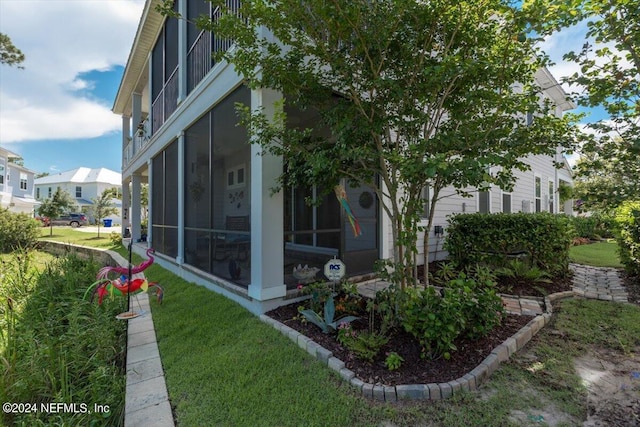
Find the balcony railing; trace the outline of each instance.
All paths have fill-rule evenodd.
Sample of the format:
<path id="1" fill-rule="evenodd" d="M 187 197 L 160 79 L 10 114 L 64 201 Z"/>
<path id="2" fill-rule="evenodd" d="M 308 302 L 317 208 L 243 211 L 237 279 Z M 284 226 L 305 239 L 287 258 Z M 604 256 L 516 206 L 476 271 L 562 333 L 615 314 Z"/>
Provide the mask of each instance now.
<path id="1" fill-rule="evenodd" d="M 209 32 L 202 31 L 199 35 L 194 43 L 190 48 L 187 54 L 187 89 L 189 94 L 195 87 L 209 72 L 215 63 L 212 57 L 212 53 L 222 52 L 226 52 L 233 44 L 232 40 L 219 38 Z M 240 7 L 241 0 L 227 0 L 227 6 L 238 15 Z M 221 15 L 221 10 L 218 6 L 212 13 L 212 20 L 217 20 Z"/>
<path id="2" fill-rule="evenodd" d="M 208 32 L 202 31 L 187 53 L 187 90 L 189 94 L 195 87 L 208 73 L 214 64 L 212 53 L 227 51 L 233 44 L 231 39 L 220 39 Z M 177 108 L 179 89 L 178 67 L 176 67 L 168 78 L 159 94 L 153 101 L 151 110 L 152 120 L 149 136 L 154 135 Z M 227 5 L 234 13 L 239 14 L 241 0 L 227 0 Z M 212 14 L 212 20 L 218 20 L 221 15 L 221 8 L 216 8 Z"/>
<path id="3" fill-rule="evenodd" d="M 151 137 L 151 133 L 150 124 L 148 118 L 140 122 L 133 137 L 135 152 L 137 152 L 145 145 L 150 141 Z"/>
<path id="4" fill-rule="evenodd" d="M 131 161 L 133 157 L 134 152 L 133 150 L 134 142 L 130 141 L 125 148 L 123 155 L 123 168 L 127 166 Z"/>
<path id="5" fill-rule="evenodd" d="M 155 134 L 166 120 L 177 108 L 178 88 L 178 67 L 176 67 L 171 74 L 169 78 L 164 84 L 162 89 L 152 104 L 152 122 L 151 135 Z"/>

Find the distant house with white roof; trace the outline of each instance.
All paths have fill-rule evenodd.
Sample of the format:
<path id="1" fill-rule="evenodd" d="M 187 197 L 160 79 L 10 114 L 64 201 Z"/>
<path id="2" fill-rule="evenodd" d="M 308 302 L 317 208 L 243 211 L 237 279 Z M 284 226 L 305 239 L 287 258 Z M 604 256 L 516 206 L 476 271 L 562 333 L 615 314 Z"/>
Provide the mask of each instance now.
<path id="1" fill-rule="evenodd" d="M 13 159 L 18 159 L 22 156 L 0 147 L 0 208 L 8 208 L 11 212 L 33 214 L 35 207 L 39 205 L 34 196 L 34 178 L 35 172 L 11 161 Z"/>
<path id="2" fill-rule="evenodd" d="M 122 190 L 122 179 L 120 173 L 104 168 L 93 168 L 81 167 L 79 168 L 54 174 L 35 179 L 35 198 L 40 201 L 50 198 L 56 191 L 58 187 L 70 194 L 76 201 L 77 207 L 77 211 L 85 213 L 92 217 L 93 215 L 93 203 L 92 199 L 96 198 L 106 190 L 117 187 L 120 193 Z M 117 223 L 121 223 L 121 212 L 122 204 L 120 200 L 114 198 L 113 203 L 119 210 L 119 214 L 107 217 Z"/>

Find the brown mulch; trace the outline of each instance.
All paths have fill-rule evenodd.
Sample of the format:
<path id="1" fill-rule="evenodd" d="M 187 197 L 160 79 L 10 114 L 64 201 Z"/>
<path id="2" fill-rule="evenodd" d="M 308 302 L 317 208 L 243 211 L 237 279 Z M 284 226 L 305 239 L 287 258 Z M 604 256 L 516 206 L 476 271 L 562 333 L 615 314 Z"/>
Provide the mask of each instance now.
<path id="1" fill-rule="evenodd" d="M 551 294 L 560 292 L 571 291 L 572 289 L 571 275 L 565 277 L 555 278 L 550 281 L 550 283 L 541 282 L 537 283 L 532 283 L 525 280 L 520 280 L 502 277 L 498 278 L 497 288 L 499 293 L 504 294 L 520 296 L 525 296 L 544 297 Z"/>
<path id="2" fill-rule="evenodd" d="M 414 337 L 402 330 L 395 331 L 372 363 L 361 360 L 339 344 L 332 335 L 325 334 L 316 326 L 310 323 L 302 323 L 298 317 L 297 304 L 290 304 L 265 314 L 298 331 L 333 353 L 333 356 L 345 362 L 347 368 L 353 371 L 360 380 L 370 383 L 378 383 L 388 385 L 437 383 L 450 381 L 461 377 L 473 370 L 500 344 L 513 335 L 530 321 L 533 317 L 526 316 L 508 315 L 502 324 L 496 328 L 486 337 L 476 340 L 460 339 L 455 342 L 458 351 L 453 352 L 449 361 L 442 358 L 435 360 L 421 358 L 421 348 Z M 404 360 L 400 369 L 390 372 L 384 363 L 387 353 L 394 351 L 399 354 Z M 367 320 L 358 320 L 352 324 L 355 329 L 367 329 Z"/>
<path id="3" fill-rule="evenodd" d="M 623 274 L 623 285 L 624 285 L 628 295 L 628 302 L 635 304 L 640 305 L 640 276 L 635 276 L 635 277 Z"/>

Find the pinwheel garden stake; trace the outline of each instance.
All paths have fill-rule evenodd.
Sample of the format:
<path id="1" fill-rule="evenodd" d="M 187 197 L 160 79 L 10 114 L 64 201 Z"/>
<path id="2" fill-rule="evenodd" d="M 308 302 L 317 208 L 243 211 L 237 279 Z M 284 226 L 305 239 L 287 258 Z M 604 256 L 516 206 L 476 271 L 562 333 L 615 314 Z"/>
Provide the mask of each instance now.
<path id="1" fill-rule="evenodd" d="M 362 233 L 361 228 L 358 220 L 353 213 L 347 200 L 346 191 L 342 185 L 339 184 L 334 187 L 334 191 L 338 200 L 341 204 L 345 210 L 346 214 L 351 226 L 354 233 L 354 237 L 359 237 Z"/>
<path id="2" fill-rule="evenodd" d="M 156 289 L 156 295 L 159 303 L 162 303 L 163 293 L 163 289 L 155 282 L 148 282 L 146 278 L 132 279 L 133 274 L 139 273 L 143 271 L 153 263 L 154 259 L 151 254 L 155 252 L 152 248 L 147 250 L 148 259 L 137 266 L 132 267 L 132 243 L 130 242 L 128 247 L 129 253 L 128 268 L 117 266 L 118 267 L 107 266 L 100 269 L 96 277 L 98 280 L 90 286 L 85 293 L 85 297 L 93 289 L 91 297 L 91 302 L 98 294 L 98 303 L 101 304 L 104 296 L 108 294 L 112 297 L 116 290 L 123 295 L 127 295 L 127 305 L 130 311 L 121 314 L 115 317 L 122 319 L 128 319 L 137 317 L 144 313 L 138 312 L 131 311 L 131 294 L 139 290 L 145 292 L 152 287 Z M 120 274 L 118 278 L 112 279 L 108 278 L 110 272 Z"/>

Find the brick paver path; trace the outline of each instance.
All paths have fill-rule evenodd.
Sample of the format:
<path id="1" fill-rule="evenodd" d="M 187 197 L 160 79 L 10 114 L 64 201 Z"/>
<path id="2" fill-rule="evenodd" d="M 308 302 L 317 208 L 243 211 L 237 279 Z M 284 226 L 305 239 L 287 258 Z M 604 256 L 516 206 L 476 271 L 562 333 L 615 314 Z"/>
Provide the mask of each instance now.
<path id="1" fill-rule="evenodd" d="M 628 302 L 628 295 L 622 283 L 622 279 L 620 275 L 621 270 L 613 268 L 595 267 L 576 264 L 570 264 L 570 269 L 574 272 L 573 281 L 573 290 L 576 295 L 587 298 L 621 302 Z"/>

